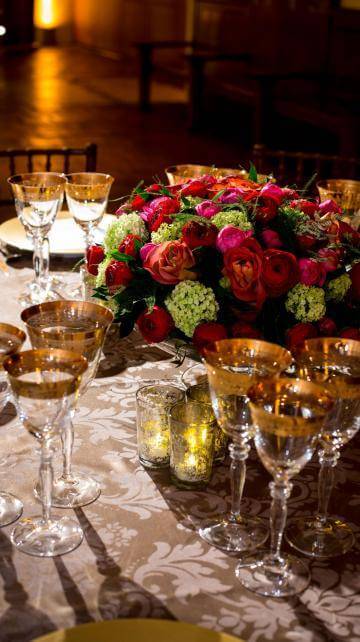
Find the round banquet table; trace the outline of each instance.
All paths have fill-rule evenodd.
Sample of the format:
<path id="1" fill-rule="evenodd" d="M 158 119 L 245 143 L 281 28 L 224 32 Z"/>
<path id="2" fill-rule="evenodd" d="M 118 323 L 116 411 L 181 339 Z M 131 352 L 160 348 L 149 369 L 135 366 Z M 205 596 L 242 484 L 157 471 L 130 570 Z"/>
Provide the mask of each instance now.
<path id="1" fill-rule="evenodd" d="M 360 641 L 360 557 L 358 544 L 345 556 L 329 561 L 310 561 L 312 580 L 310 587 L 300 596 L 281 600 L 262 598 L 241 587 L 234 575 L 237 559 L 208 545 L 196 534 L 199 522 L 218 513 L 225 513 L 229 503 L 229 462 L 215 468 L 211 482 L 206 491 L 191 492 L 177 489 L 170 481 L 168 471 L 149 472 L 140 465 L 137 456 L 135 410 L 135 392 L 143 380 L 164 379 L 178 381 L 181 374 L 191 363 L 188 359 L 180 366 L 162 348 L 146 346 L 136 334 L 121 340 L 110 332 L 97 379 L 80 401 L 75 419 L 74 467 L 89 472 L 102 484 L 102 494 L 96 502 L 73 512 L 85 532 L 84 542 L 78 549 L 64 557 L 45 559 L 26 556 L 13 549 L 9 538 L 12 526 L 0 529 L 0 642 L 25 642 L 49 631 L 86 622 L 125 617 L 165 618 L 176 619 L 227 632 L 250 642 L 289 642 Z M 24 501 L 24 516 L 36 515 L 40 510 L 31 490 L 37 476 L 39 455 L 36 442 L 20 425 L 11 404 L 0 414 L 0 487 L 19 496 Z M 344 451 L 336 472 L 336 483 L 331 502 L 331 511 L 348 519 L 358 537 L 360 521 L 360 441 L 355 438 Z M 253 450 L 249 459 L 242 510 L 268 521 L 269 509 L 268 476 Z M 315 457 L 294 480 L 293 492 L 289 504 L 289 516 L 313 513 L 316 506 L 318 463 Z M 30 274 L 29 269 L 11 270 L 8 277 L 0 275 L 2 305 L 0 320 L 20 325 L 20 308 L 16 298 Z M 56 471 L 61 469 L 61 457 L 58 449 L 53 460 Z"/>

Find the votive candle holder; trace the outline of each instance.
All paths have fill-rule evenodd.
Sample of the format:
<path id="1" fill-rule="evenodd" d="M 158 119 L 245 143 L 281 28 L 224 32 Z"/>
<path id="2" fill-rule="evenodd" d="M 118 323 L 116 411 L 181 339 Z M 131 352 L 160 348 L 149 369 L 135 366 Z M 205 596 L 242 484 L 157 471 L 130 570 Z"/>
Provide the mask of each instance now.
<path id="1" fill-rule="evenodd" d="M 223 462 L 226 455 L 228 442 L 228 438 L 217 423 L 216 424 L 214 439 L 214 464 L 219 464 Z M 189 387 L 186 392 L 187 398 L 191 400 L 206 404 L 212 409 L 209 386 L 207 382 L 196 384 Z M 214 421 L 216 421 L 215 416 L 214 417 Z"/>

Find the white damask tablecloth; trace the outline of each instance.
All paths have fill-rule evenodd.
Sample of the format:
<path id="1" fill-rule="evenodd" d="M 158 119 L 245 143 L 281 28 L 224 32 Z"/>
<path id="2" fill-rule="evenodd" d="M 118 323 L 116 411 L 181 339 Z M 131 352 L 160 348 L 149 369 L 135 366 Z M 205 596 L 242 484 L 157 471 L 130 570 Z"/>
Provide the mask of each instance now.
<path id="1" fill-rule="evenodd" d="M 171 483 L 167 472 L 149 473 L 138 463 L 136 443 L 135 393 L 140 383 L 148 379 L 177 379 L 190 362 L 177 367 L 166 352 L 144 345 L 136 336 L 117 341 L 111 336 L 106 347 L 98 378 L 81 401 L 75 422 L 74 466 L 97 477 L 102 487 L 102 495 L 94 504 L 74 511 L 85 533 L 85 541 L 76 551 L 61 558 L 49 559 L 32 558 L 15 551 L 9 540 L 11 526 L 0 530 L 0 642 L 24 642 L 51 630 L 89 621 L 122 617 L 146 617 L 173 618 L 228 632 L 251 642 L 293 642 L 360 641 L 360 563 L 359 544 L 345 556 L 332 561 L 311 562 L 312 584 L 301 596 L 285 600 L 276 600 L 259 597 L 242 588 L 234 576 L 235 558 L 207 545 L 197 534 L 197 525 L 203 519 L 226 510 L 229 499 L 228 465 L 217 467 L 207 492 L 192 492 L 176 489 Z M 38 455 L 36 442 L 20 425 L 11 405 L 0 416 L 0 487 L 16 494 L 24 501 L 26 517 L 40 512 L 32 493 L 33 483 L 37 475 Z M 346 517 L 359 534 L 360 442 L 354 439 L 344 452 L 337 471 L 337 484 L 331 502 L 333 512 Z M 269 510 L 268 477 L 253 451 L 249 460 L 243 510 L 267 520 Z M 314 512 L 316 501 L 317 462 L 315 458 L 294 481 L 294 488 L 289 505 L 289 515 Z M 0 276 L 1 297 L 0 320 L 19 324 L 20 308 L 15 299 L 30 272 L 13 270 L 8 278 Z M 60 461 L 58 456 L 54 465 L 59 471 Z"/>

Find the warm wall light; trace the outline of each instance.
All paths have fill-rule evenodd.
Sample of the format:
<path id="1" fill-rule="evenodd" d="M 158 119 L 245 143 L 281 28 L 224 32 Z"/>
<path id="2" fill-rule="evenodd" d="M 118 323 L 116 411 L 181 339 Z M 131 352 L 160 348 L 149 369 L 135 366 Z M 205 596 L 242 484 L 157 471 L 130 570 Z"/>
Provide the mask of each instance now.
<path id="1" fill-rule="evenodd" d="M 55 29 L 60 26 L 67 24 L 71 19 L 71 12 L 72 6 L 70 0 L 35 0 L 34 5 L 34 26 L 41 29 Z"/>

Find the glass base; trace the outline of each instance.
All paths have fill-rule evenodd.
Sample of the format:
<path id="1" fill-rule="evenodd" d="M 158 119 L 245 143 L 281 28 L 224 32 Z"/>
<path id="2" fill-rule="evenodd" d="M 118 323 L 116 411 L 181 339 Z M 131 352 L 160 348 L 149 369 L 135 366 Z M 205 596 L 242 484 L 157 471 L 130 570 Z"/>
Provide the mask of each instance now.
<path id="1" fill-rule="evenodd" d="M 18 519 L 21 515 L 23 510 L 23 505 L 21 501 L 15 496 L 9 493 L 1 492 L 0 495 L 0 527 L 6 526 L 12 523 Z"/>
<path id="2" fill-rule="evenodd" d="M 48 301 L 53 301 L 62 298 L 58 292 L 54 290 L 50 287 L 44 288 L 39 288 L 36 283 L 33 282 L 28 285 L 28 289 L 19 295 L 18 302 L 24 307 L 39 304 Z"/>
<path id="3" fill-rule="evenodd" d="M 171 470 L 170 475 L 171 481 L 176 487 L 180 489 L 191 490 L 202 490 L 206 488 L 209 482 L 209 479 L 205 480 L 199 480 L 193 481 L 189 480 L 185 480 L 179 479 Z"/>
<path id="4" fill-rule="evenodd" d="M 163 460 L 159 460 L 158 462 L 151 460 L 144 459 L 144 458 L 139 455 L 139 460 L 140 462 L 145 468 L 153 470 L 160 469 L 168 468 L 169 466 L 169 459 Z"/>
<path id="5" fill-rule="evenodd" d="M 67 517 L 57 519 L 53 519 L 46 524 L 41 516 L 20 520 L 13 530 L 11 537 L 12 542 L 21 552 L 31 555 L 41 557 L 53 557 L 65 554 L 70 552 L 77 548 L 81 543 L 83 538 L 83 532 L 77 522 Z"/>
<path id="6" fill-rule="evenodd" d="M 320 530 L 317 526 L 314 518 L 301 518 L 289 521 L 285 536 L 287 541 L 292 547 L 304 554 L 317 559 L 335 557 L 344 554 L 350 550 L 356 541 L 353 532 L 348 524 L 339 520 L 333 518 L 328 519 L 324 528 Z"/>
<path id="7" fill-rule="evenodd" d="M 268 552 L 244 557 L 236 569 L 235 574 L 242 585 L 248 589 L 258 594 L 266 596 L 281 598 L 297 594 L 306 589 L 310 582 L 310 574 L 305 564 L 299 559 L 290 555 L 282 555 L 283 564 L 281 567 L 274 564 Z"/>
<path id="8" fill-rule="evenodd" d="M 54 481 L 52 492 L 52 506 L 60 508 L 73 508 L 87 505 L 95 501 L 99 496 L 101 492 L 100 484 L 95 480 L 89 476 L 83 473 L 74 473 L 70 481 L 61 477 Z"/>
<path id="9" fill-rule="evenodd" d="M 252 517 L 242 517 L 240 522 L 234 522 L 224 519 L 215 519 L 201 527 L 199 531 L 200 536 L 208 543 L 224 551 L 233 552 L 251 551 L 264 544 L 268 537 L 269 532 L 267 527 L 264 524 L 261 519 Z"/>

